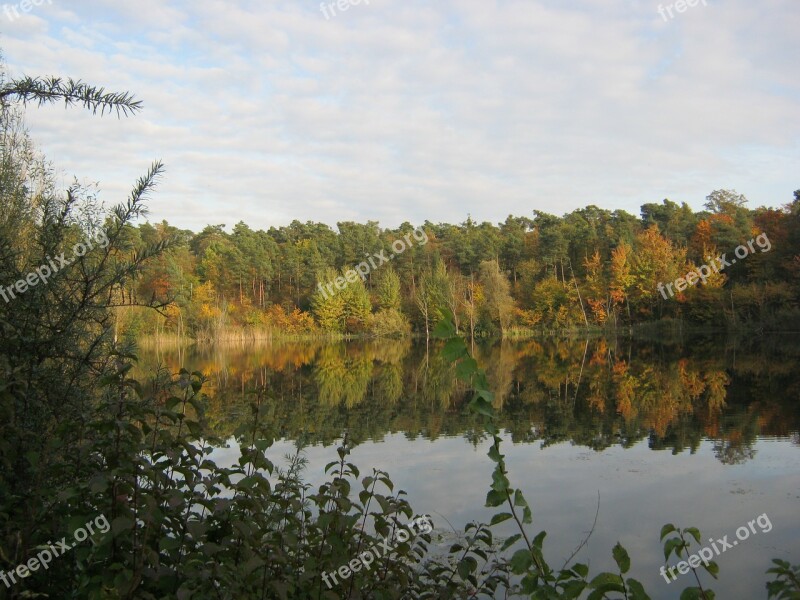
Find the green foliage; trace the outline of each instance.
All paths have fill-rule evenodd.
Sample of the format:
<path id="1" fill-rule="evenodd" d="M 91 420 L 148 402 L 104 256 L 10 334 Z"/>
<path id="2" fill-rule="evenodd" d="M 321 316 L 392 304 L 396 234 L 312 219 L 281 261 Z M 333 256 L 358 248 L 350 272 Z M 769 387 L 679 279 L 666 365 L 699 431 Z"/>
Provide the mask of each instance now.
<path id="1" fill-rule="evenodd" d="M 40 105 L 62 101 L 68 106 L 78 104 L 95 113 L 99 110 L 102 116 L 106 112 L 115 112 L 119 117 L 137 113 L 142 107 L 141 101 L 135 100 L 134 96 L 126 92 L 118 93 L 108 92 L 102 88 L 95 87 L 78 80 L 69 79 L 65 82 L 62 78 L 25 77 L 7 82 L 0 85 L 0 103 L 6 106 L 11 102 L 34 102 Z"/>
<path id="2" fill-rule="evenodd" d="M 369 324 L 372 308 L 370 298 L 363 281 L 359 278 L 354 281 L 348 282 L 344 290 L 340 292 L 344 303 L 343 308 L 343 313 L 345 332 L 355 334 L 366 332 Z"/>
<path id="3" fill-rule="evenodd" d="M 325 287 L 329 282 L 334 282 L 337 276 L 336 271 L 329 269 L 319 274 L 319 280 L 322 285 L 324 291 L 318 290 L 312 298 L 312 309 L 314 316 L 319 324 L 324 330 L 332 332 L 339 332 L 343 331 L 344 325 L 344 306 L 345 302 L 343 297 L 334 286 L 333 291 L 335 292 L 331 295 Z"/>
<path id="4" fill-rule="evenodd" d="M 397 543 L 394 553 L 379 560 L 373 572 L 363 571 L 329 592 L 320 575 L 334 572 L 364 550 L 377 546 L 384 537 L 395 538 L 400 527 L 414 516 L 410 506 L 383 471 L 361 478 L 358 468 L 346 460 L 351 448 L 346 436 L 338 451 L 339 459 L 325 467 L 330 478 L 315 491 L 301 481 L 305 462 L 300 447 L 283 470 L 268 459 L 268 449 L 279 432 L 262 427 L 260 418 L 269 411 L 271 402 L 262 389 L 254 394 L 251 405 L 252 422 L 236 432 L 241 455 L 231 468 L 220 467 L 208 459 L 214 440 L 204 437 L 202 375 L 183 371 L 173 380 L 146 387 L 126 376 L 131 364 L 120 360 L 115 374 L 107 378 L 105 400 L 97 409 L 89 426 L 93 442 L 83 449 L 84 474 L 60 497 L 59 510 L 71 515 L 108 514 L 112 531 L 74 560 L 81 567 L 68 578 L 65 572 L 51 571 L 30 584 L 38 592 L 50 593 L 70 583 L 82 597 L 151 598 L 245 598 L 280 597 L 337 598 L 354 590 L 389 598 L 398 598 L 397 590 L 405 587 L 422 591 L 424 576 L 413 569 L 431 537 L 423 532 L 404 543 Z"/>
<path id="5" fill-rule="evenodd" d="M 453 313 L 456 326 L 478 336 L 584 328 L 589 320 L 602 327 L 620 327 L 666 319 L 733 328 L 773 323 L 779 315 L 793 311 L 799 304 L 800 245 L 798 212 L 792 208 L 747 210 L 715 195 L 721 212 L 692 212 L 686 203 L 669 202 L 643 204 L 641 220 L 620 210 L 611 212 L 591 205 L 560 217 L 536 212 L 533 219 L 509 216 L 503 224 L 465 222 L 458 225 L 425 223 L 429 244 L 413 243 L 387 265 L 376 254 L 392 255 L 392 243 L 410 236 L 414 229 L 408 222 L 395 229 L 381 229 L 377 223 L 339 222 L 338 233 L 322 223 L 298 223 L 256 232 L 240 221 L 229 234 L 223 225 L 211 225 L 196 234 L 162 224 L 142 224 L 130 234 L 143 246 L 170 233 L 175 242 L 165 257 L 120 288 L 125 296 L 174 302 L 176 311 L 149 329 L 202 337 L 210 322 L 242 327 L 264 324 L 279 334 L 283 331 L 270 311 L 273 306 L 317 314 L 318 285 L 332 280 L 318 277 L 321 271 L 344 275 L 354 265 L 372 262 L 365 288 L 377 310 L 397 310 L 414 325 L 415 332 L 429 332 L 443 307 Z M 706 284 L 691 287 L 679 297 L 664 298 L 657 289 L 709 261 L 708 253 L 731 253 L 763 230 L 773 243 L 769 253 L 755 252 Z M 364 325 L 363 298 L 348 316 L 324 318 L 329 333 L 377 333 Z M 202 285 L 214 288 L 213 298 L 193 292 Z"/>
<path id="6" fill-rule="evenodd" d="M 406 318 L 399 310 L 393 309 L 384 309 L 373 314 L 368 318 L 367 327 L 369 331 L 372 335 L 383 337 L 389 337 L 406 336 L 410 334 L 410 324 Z"/>
<path id="7" fill-rule="evenodd" d="M 694 543 L 699 545 L 702 537 L 700 531 L 694 527 L 680 529 L 671 524 L 666 524 L 662 527 L 660 535 L 663 545 L 665 561 L 669 561 L 670 556 L 674 555 L 678 559 L 688 558 L 690 554 L 691 541 L 687 537 L 694 539 Z M 715 596 L 714 591 L 703 587 L 696 567 L 687 562 L 699 586 L 685 589 L 680 598 L 696 598 L 706 600 L 712 600 Z M 716 580 L 719 571 L 719 566 L 715 561 L 701 562 L 700 567 Z"/>
<path id="8" fill-rule="evenodd" d="M 500 272 L 498 261 L 485 261 L 479 265 L 479 281 L 483 287 L 485 300 L 484 308 L 486 329 L 501 333 L 508 330 L 512 322 L 514 308 L 514 302 L 510 290 L 511 286 L 506 276 Z"/>
<path id="9" fill-rule="evenodd" d="M 772 561 L 775 566 L 769 569 L 767 573 L 775 576 L 774 580 L 766 583 L 769 599 L 774 598 L 778 600 L 796 600 L 800 599 L 800 566 L 793 566 L 786 561 L 775 559 Z"/>
<path id="10" fill-rule="evenodd" d="M 387 266 L 379 271 L 376 276 L 375 291 L 375 304 L 378 309 L 386 311 L 391 310 L 399 311 L 401 307 L 401 285 L 400 278 L 391 266 Z"/>

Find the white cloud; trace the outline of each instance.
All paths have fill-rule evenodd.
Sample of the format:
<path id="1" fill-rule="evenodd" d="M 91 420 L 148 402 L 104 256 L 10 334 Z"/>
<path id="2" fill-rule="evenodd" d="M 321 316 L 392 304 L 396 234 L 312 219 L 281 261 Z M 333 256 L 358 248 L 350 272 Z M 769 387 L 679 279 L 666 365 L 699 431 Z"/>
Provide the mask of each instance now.
<path id="1" fill-rule="evenodd" d="M 63 74 L 115 89 L 131 90 L 145 102 L 145 112 L 131 120 L 101 119 L 59 108 L 28 111 L 31 130 L 48 156 L 68 173 L 101 181 L 106 203 L 121 199 L 152 159 L 163 158 L 169 171 L 151 205 L 151 218 L 197 229 L 208 223 L 246 222 L 258 228 L 298 220 L 379 220 L 386 226 L 425 220 L 459 222 L 468 214 L 493 221 L 539 209 L 559 214 L 590 203 L 637 212 L 639 204 L 668 197 L 700 207 L 708 191 L 733 186 L 757 204 L 778 205 L 791 199 L 800 160 L 796 42 L 800 8 L 793 0 L 700 4 L 665 24 L 654 1 L 634 0 L 614 6 L 598 0 L 586 0 L 566 6 L 556 1 L 451 0 L 431 6 L 421 1 L 371 0 L 326 21 L 317 3 L 192 1 L 73 1 L 53 0 L 12 23 L 3 22 L 0 40 L 11 74 Z"/>

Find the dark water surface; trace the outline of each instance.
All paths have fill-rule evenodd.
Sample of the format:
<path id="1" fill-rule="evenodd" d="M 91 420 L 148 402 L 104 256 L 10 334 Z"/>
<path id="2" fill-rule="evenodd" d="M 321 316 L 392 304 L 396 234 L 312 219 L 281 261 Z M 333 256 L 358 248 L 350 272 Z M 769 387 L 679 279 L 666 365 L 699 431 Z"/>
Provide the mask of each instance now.
<path id="1" fill-rule="evenodd" d="M 629 550 L 633 565 L 630 575 L 642 581 L 654 599 L 678 598 L 681 588 L 695 584 L 691 573 L 668 585 L 658 573 L 664 561 L 658 532 L 665 522 L 701 528 L 704 546 L 726 535 L 733 542 L 737 529 L 765 514 L 745 539 L 716 558 L 722 581 L 709 582 L 719 598 L 766 598 L 764 584 L 771 557 L 800 563 L 800 376 L 797 372 L 800 341 L 762 337 L 754 340 L 685 339 L 679 342 L 651 344 L 624 339 L 544 340 L 476 345 L 475 356 L 487 372 L 506 437 L 504 449 L 513 486 L 524 489 L 535 519 L 529 531 L 546 530 L 545 552 L 553 567 L 559 567 L 591 529 L 599 497 L 600 509 L 593 535 L 577 557 L 595 572 L 614 568 L 610 550 L 618 540 Z M 463 412 L 469 394 L 455 378 L 453 366 L 439 357 L 436 344 L 384 341 L 330 344 L 286 343 L 140 352 L 140 371 L 151 373 L 157 365 L 201 371 L 208 377 L 209 419 L 219 437 L 231 440 L 230 448 L 217 450 L 216 461 L 229 464 L 237 455 L 233 432 L 252 421 L 250 389 L 264 385 L 268 393 L 263 420 L 277 440 L 269 455 L 278 464 L 303 439 L 309 463 L 307 478 L 312 485 L 321 482 L 323 465 L 336 459 L 335 447 L 345 431 L 358 445 L 350 456 L 365 475 L 374 467 L 388 470 L 396 486 L 407 491 L 417 513 L 431 513 L 437 529 L 449 530 L 448 522 L 460 530 L 469 520 L 490 520 L 492 511 L 483 507 L 493 465 L 486 455 L 490 444 L 476 417 Z M 497 528 L 499 536 L 513 533 L 508 521 Z"/>

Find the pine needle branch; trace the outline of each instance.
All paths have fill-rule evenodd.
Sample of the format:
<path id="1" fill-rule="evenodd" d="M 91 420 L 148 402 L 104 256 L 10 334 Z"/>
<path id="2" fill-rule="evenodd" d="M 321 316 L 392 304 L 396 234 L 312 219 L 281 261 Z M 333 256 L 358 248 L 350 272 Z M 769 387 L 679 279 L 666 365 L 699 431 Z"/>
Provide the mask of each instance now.
<path id="1" fill-rule="evenodd" d="M 132 115 L 142 109 L 142 102 L 133 95 L 127 92 L 118 93 L 114 92 L 107 92 L 105 88 L 92 86 L 79 80 L 55 78 L 25 77 L 19 79 L 13 79 L 9 82 L 0 86 L 0 102 L 6 102 L 12 98 L 25 104 L 29 102 L 36 102 L 40 106 L 47 103 L 53 103 L 63 100 L 66 107 L 74 105 L 81 105 L 95 114 L 99 111 L 102 117 L 106 112 L 112 113 L 116 112 L 118 117 Z"/>

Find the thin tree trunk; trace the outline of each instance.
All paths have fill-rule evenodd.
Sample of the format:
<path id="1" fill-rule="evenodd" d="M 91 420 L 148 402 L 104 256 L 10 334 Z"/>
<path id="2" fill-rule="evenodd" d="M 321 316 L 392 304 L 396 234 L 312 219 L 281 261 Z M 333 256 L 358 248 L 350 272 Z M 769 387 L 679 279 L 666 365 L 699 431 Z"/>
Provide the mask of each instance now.
<path id="1" fill-rule="evenodd" d="M 585 309 L 582 300 L 578 285 L 576 279 L 574 275 L 574 271 L 571 264 L 571 259 L 569 259 L 569 264 L 574 285 L 575 285 L 581 307 L 583 314 L 587 330 L 589 329 L 589 324 Z M 562 268 L 563 270 L 563 263 Z"/>

